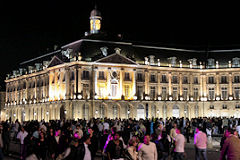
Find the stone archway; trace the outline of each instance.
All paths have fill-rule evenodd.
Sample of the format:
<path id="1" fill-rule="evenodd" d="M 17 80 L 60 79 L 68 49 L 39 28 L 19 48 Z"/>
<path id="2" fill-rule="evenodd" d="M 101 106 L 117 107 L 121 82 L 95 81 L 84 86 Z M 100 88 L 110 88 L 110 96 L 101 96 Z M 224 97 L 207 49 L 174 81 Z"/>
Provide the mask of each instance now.
<path id="1" fill-rule="evenodd" d="M 113 119 L 118 118 L 122 117 L 121 116 L 120 112 L 121 113 L 120 107 L 121 109 L 121 105 L 119 103 L 115 103 L 113 104 L 111 110 L 112 108 L 112 116 L 111 116 Z"/>
<path id="2" fill-rule="evenodd" d="M 84 103 L 82 107 L 82 113 L 83 113 L 82 117 L 87 120 L 89 119 L 89 106 L 91 106 L 87 103 Z"/>
<path id="3" fill-rule="evenodd" d="M 156 115 L 157 109 L 156 111 L 156 106 L 157 105 L 153 104 L 151 106 L 151 117 L 149 118 L 153 118 L 152 117 L 156 118 L 156 117 L 157 113 Z"/>
<path id="4" fill-rule="evenodd" d="M 172 117 L 174 117 L 179 118 L 180 116 L 180 110 L 178 105 L 176 104 L 174 104 L 172 110 Z"/>
<path id="5" fill-rule="evenodd" d="M 145 110 L 144 105 L 140 104 L 139 104 L 137 108 L 137 119 L 145 119 Z"/>
<path id="6" fill-rule="evenodd" d="M 60 120 L 66 119 L 65 109 L 64 105 L 61 105 L 60 110 Z"/>

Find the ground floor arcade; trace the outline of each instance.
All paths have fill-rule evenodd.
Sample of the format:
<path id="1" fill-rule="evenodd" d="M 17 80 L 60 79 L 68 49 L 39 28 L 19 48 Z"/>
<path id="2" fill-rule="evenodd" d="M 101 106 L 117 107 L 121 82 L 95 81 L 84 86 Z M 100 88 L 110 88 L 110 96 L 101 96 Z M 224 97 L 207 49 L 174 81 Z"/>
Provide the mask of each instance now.
<path id="1" fill-rule="evenodd" d="M 224 101 L 206 102 L 195 102 L 173 101 L 129 101 L 101 100 L 95 100 L 91 101 L 79 100 L 68 100 L 64 101 L 59 101 L 43 103 L 35 104 L 5 106 L 5 108 L 1 113 L 1 120 L 5 120 L 11 118 L 13 121 L 17 119 L 20 121 L 37 120 L 41 120 L 43 119 L 47 121 L 51 120 L 60 119 L 90 119 L 91 117 L 100 118 L 108 117 L 109 118 L 120 118 L 125 119 L 130 118 L 134 118 L 138 119 L 143 118 L 149 118 L 156 117 L 160 118 L 175 117 L 186 117 L 190 118 L 201 117 L 210 117 L 214 116 L 229 117 L 240 117 L 240 108 L 238 108 L 238 102 L 234 101 L 230 101 L 222 102 Z"/>

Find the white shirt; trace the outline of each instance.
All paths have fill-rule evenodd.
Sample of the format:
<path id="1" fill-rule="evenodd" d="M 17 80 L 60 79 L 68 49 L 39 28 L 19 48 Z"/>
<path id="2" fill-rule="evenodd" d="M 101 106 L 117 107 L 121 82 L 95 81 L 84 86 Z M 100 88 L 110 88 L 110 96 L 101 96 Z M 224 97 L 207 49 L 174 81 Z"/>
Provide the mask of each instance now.
<path id="1" fill-rule="evenodd" d="M 178 152 L 182 152 L 180 153 L 184 152 L 185 137 L 181 134 L 177 134 L 175 138 L 176 143 L 177 143 L 175 147 L 175 150 L 173 151 Z"/>
<path id="2" fill-rule="evenodd" d="M 87 144 L 84 143 L 85 151 L 84 159 L 82 160 L 91 160 L 91 153 L 89 149 Z"/>
<path id="3" fill-rule="evenodd" d="M 102 123 L 99 123 L 98 126 L 99 131 L 102 132 L 103 131 L 103 127 Z"/>
<path id="4" fill-rule="evenodd" d="M 155 143 L 151 142 L 150 141 L 149 145 L 143 144 L 141 146 L 138 153 L 138 159 L 141 160 L 157 160 L 157 151 Z"/>
<path id="5" fill-rule="evenodd" d="M 106 122 L 103 123 L 104 129 L 105 131 L 105 129 L 109 130 L 109 124 Z"/>
<path id="6" fill-rule="evenodd" d="M 28 133 L 29 132 L 23 131 L 25 132 L 20 131 L 17 135 L 17 139 L 20 139 L 20 143 L 23 144 L 24 144 L 24 139 L 27 137 Z"/>

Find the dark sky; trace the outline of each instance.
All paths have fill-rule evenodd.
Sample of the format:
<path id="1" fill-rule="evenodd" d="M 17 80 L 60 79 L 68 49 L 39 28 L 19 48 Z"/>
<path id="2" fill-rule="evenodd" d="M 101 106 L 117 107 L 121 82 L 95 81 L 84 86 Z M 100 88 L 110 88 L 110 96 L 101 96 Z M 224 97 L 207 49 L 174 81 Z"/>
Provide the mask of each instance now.
<path id="1" fill-rule="evenodd" d="M 20 1 L 17 3 L 13 1 L 9 1 L 5 3 L 0 4 L 0 52 L 1 56 L 0 61 L 1 72 L 0 77 L 0 84 L 4 84 L 3 81 L 8 73 L 17 68 L 19 63 L 38 56 L 53 50 L 53 45 L 56 44 L 60 46 L 79 39 L 83 36 L 85 31 L 89 31 L 89 15 L 96 2 L 99 10 L 101 11 L 103 19 L 102 24 L 102 30 L 114 33 L 121 33 L 125 40 L 145 42 L 156 45 L 167 46 L 175 46 L 179 48 L 199 48 L 203 49 L 210 48 L 240 48 L 240 36 L 239 15 L 239 9 L 233 5 L 226 5 L 219 7 L 217 3 L 211 6 L 207 4 L 195 4 L 171 3 L 167 4 L 156 1 L 135 1 L 113 0 L 109 1 L 103 0 L 82 0 L 77 2 L 69 0 L 64 3 L 56 0 L 51 0 L 43 1 Z"/>

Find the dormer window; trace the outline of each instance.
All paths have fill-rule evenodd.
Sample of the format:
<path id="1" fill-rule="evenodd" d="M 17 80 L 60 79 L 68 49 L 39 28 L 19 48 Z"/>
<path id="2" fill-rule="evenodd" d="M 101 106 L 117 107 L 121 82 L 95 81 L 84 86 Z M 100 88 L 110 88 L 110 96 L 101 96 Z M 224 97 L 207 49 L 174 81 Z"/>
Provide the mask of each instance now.
<path id="1" fill-rule="evenodd" d="M 240 67 L 240 62 L 239 64 L 240 58 L 236 57 L 232 59 L 232 67 Z"/>

